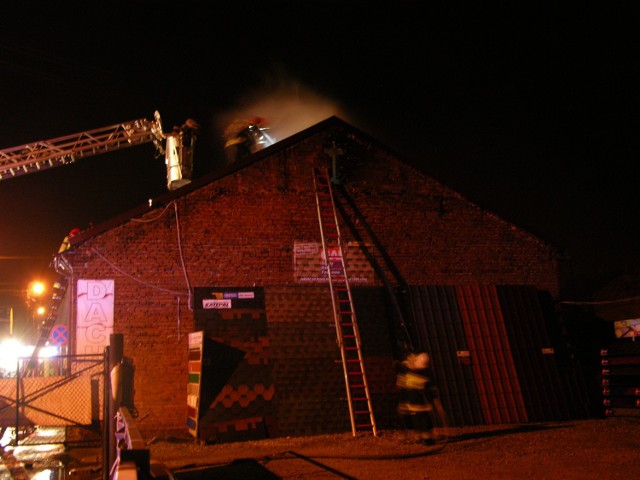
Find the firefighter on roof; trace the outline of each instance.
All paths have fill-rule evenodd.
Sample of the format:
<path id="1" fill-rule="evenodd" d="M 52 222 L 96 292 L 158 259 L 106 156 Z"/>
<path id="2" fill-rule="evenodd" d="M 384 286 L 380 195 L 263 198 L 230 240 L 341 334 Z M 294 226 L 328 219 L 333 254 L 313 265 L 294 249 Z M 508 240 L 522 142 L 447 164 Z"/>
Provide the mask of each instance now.
<path id="1" fill-rule="evenodd" d="M 256 137 L 256 132 L 259 136 L 266 128 L 264 119 L 260 117 L 254 117 L 254 118 L 242 120 L 236 120 L 227 126 L 224 132 L 224 138 L 225 142 L 224 146 L 227 165 L 231 164 L 258 150 L 265 147 L 266 143 Z"/>

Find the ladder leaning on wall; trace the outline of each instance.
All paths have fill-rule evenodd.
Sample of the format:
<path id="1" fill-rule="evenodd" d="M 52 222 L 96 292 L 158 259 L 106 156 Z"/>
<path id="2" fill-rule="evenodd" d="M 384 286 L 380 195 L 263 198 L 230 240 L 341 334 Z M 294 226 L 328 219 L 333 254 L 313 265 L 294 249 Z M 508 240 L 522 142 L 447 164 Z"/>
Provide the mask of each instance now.
<path id="1" fill-rule="evenodd" d="M 377 437 L 377 432 L 363 359 L 359 331 L 351 291 L 345 266 L 332 186 L 327 170 L 314 168 L 313 173 L 317 210 L 323 250 L 331 296 L 338 343 L 341 355 L 352 430 L 354 437 L 359 431 L 370 430 Z"/>

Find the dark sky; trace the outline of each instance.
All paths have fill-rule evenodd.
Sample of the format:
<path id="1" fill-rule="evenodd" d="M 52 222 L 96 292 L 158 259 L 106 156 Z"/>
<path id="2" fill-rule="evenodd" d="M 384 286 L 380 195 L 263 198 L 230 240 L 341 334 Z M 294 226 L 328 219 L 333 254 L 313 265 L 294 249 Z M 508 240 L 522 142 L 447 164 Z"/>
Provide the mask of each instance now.
<path id="1" fill-rule="evenodd" d="M 634 72 L 639 57 L 638 18 L 632 2 L 606 2 L 600 7 L 556 7 L 557 2 L 441 2 L 446 8 L 423 2 L 260 2 L 145 2 L 68 2 L 4 9 L 0 41 L 0 149 L 60 137 L 140 118 L 152 119 L 158 109 L 166 131 L 192 117 L 202 125 L 196 148 L 196 177 L 222 165 L 221 132 L 225 119 L 246 114 L 266 116 L 277 139 L 336 114 L 387 145 L 408 161 L 484 208 L 562 248 L 571 257 L 580 296 L 618 275 L 638 268 L 640 261 L 637 189 L 638 145 L 638 77 Z M 109 219 L 166 191 L 164 161 L 149 144 L 80 160 L 77 164 L 0 181 L 0 306 L 20 302 L 19 292 L 33 276 L 51 274 L 48 264 L 69 230 Z"/>

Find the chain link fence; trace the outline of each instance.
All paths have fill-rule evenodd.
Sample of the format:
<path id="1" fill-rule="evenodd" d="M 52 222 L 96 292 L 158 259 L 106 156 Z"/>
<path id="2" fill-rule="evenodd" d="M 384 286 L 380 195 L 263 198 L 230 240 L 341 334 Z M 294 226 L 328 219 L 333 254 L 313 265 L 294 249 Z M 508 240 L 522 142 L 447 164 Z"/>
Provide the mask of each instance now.
<path id="1" fill-rule="evenodd" d="M 100 443 L 102 438 L 105 379 L 105 355 L 80 355 L 68 356 L 63 355 L 49 358 L 22 358 L 18 360 L 15 377 L 0 379 L 0 425 L 3 429 L 14 428 L 16 445 L 63 443 L 67 445 L 74 444 Z"/>

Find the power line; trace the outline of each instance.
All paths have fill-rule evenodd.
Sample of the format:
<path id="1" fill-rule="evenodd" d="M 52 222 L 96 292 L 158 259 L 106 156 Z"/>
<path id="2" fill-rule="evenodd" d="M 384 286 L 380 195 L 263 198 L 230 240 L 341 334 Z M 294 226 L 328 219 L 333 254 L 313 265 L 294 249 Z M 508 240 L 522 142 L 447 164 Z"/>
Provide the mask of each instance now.
<path id="1" fill-rule="evenodd" d="M 29 260 L 46 259 L 50 259 L 50 257 L 42 256 L 26 256 L 22 255 L 8 256 L 4 256 L 0 255 L 0 261 L 7 260 Z"/>

